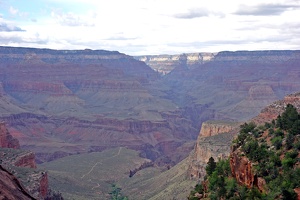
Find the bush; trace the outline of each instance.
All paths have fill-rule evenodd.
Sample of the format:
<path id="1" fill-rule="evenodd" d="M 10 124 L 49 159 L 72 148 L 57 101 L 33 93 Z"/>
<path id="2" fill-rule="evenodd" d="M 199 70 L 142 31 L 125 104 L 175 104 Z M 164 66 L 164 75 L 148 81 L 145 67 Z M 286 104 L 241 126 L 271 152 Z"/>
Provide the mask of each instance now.
<path id="1" fill-rule="evenodd" d="M 256 127 L 256 124 L 253 122 L 248 123 L 250 124 L 246 123 L 245 123 L 239 127 L 241 128 L 240 132 L 242 133 L 246 133 L 253 132 Z"/>
<path id="2" fill-rule="evenodd" d="M 292 169 L 295 162 L 295 159 L 289 158 L 284 158 L 282 161 L 282 165 L 285 170 L 289 170 L 291 167 Z"/>
<path id="3" fill-rule="evenodd" d="M 275 137 L 274 139 L 273 137 L 271 141 L 272 143 L 276 149 L 277 150 L 279 150 L 281 148 L 282 144 L 282 137 Z"/>

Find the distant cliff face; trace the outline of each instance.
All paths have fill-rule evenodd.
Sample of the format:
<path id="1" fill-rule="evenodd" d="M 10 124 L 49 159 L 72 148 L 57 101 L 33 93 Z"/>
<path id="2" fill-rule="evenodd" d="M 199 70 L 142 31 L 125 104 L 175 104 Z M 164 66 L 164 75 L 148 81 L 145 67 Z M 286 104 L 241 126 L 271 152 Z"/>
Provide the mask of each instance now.
<path id="1" fill-rule="evenodd" d="M 145 62 L 148 65 L 153 69 L 163 75 L 165 75 L 169 73 L 174 69 L 177 67 L 184 67 L 191 68 L 205 63 L 210 61 L 214 58 L 217 53 L 185 53 L 187 54 L 173 55 L 162 55 L 136 56 L 135 59 Z"/>
<path id="2" fill-rule="evenodd" d="M 188 105 L 194 102 L 203 103 L 210 103 L 208 108 L 214 111 L 214 119 L 245 121 L 259 114 L 260 110 L 276 100 L 281 99 L 286 95 L 297 92 L 300 87 L 300 70 L 299 66 L 300 58 L 300 51 L 237 51 L 235 52 L 220 52 L 213 57 L 210 61 L 192 68 L 188 68 L 183 66 L 177 67 L 170 73 L 164 76 L 163 82 L 169 86 L 171 96 L 174 102 Z"/>

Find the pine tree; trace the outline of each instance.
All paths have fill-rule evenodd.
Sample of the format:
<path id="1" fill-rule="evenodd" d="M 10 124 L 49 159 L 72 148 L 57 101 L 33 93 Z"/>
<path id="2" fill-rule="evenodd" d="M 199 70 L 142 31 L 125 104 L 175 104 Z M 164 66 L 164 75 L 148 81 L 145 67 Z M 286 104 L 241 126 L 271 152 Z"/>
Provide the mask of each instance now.
<path id="1" fill-rule="evenodd" d="M 211 175 L 215 169 L 216 167 L 216 163 L 213 157 L 210 157 L 208 163 L 207 161 L 206 171 L 207 175 Z"/>

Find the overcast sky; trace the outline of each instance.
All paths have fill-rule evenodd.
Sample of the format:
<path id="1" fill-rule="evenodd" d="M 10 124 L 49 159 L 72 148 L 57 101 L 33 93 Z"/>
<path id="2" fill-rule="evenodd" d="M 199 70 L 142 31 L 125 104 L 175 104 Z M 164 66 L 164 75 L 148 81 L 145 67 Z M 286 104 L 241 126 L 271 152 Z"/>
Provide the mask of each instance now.
<path id="1" fill-rule="evenodd" d="M 255 50 L 300 49 L 300 0 L 192 0 L 0 0 L 0 45 L 60 49 L 95 49 L 116 50 L 131 55 L 172 54 L 195 52 L 216 52 L 226 50 Z"/>

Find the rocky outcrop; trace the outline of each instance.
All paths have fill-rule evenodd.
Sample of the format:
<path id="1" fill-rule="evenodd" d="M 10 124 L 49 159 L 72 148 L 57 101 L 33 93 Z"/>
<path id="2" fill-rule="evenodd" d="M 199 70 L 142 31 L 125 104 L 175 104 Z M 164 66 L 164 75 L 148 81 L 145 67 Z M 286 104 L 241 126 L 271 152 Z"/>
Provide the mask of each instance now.
<path id="1" fill-rule="evenodd" d="M 3 170 L 0 169 L 0 176 L 3 171 L 7 171 L 15 183 L 10 183 L 10 179 L 6 174 L 0 183 L 1 193 L 0 191 L 0 198 L 2 194 L 3 196 L 9 199 L 28 199 L 26 198 L 17 198 L 19 194 L 18 195 L 16 191 L 16 198 L 9 198 L 9 195 L 15 196 L 14 191 L 17 189 L 26 195 L 28 191 L 33 196 L 32 198 L 29 194 L 28 198 L 31 199 L 37 198 L 42 199 L 46 197 L 48 192 L 48 178 L 47 173 L 41 170 L 37 169 L 35 159 L 35 155 L 33 152 L 19 149 L 19 143 L 17 139 L 13 138 L 9 131 L 6 128 L 5 124 L 1 122 L 0 127 L 0 134 L 5 136 L 6 139 L 2 141 L 0 149 L 0 165 Z M 13 184 L 17 184 L 20 188 L 16 188 Z M 2 192 L 3 188 L 3 194 Z"/>
<path id="2" fill-rule="evenodd" d="M 39 199 L 43 199 L 47 196 L 49 187 L 48 179 L 48 175 L 46 172 L 40 171 L 37 173 L 30 174 L 27 180 L 31 182 L 31 184 L 26 187 L 30 193 L 31 194 L 35 197 Z"/>
<path id="3" fill-rule="evenodd" d="M 6 123 L 0 122 L 0 148 L 10 148 L 19 149 L 20 147 L 19 141 L 15 138 L 13 138 L 11 134 L 8 131 L 5 124 Z"/>
<path id="4" fill-rule="evenodd" d="M 0 199 L 18 200 L 22 199 L 23 200 L 34 200 L 37 198 L 35 198 L 29 194 L 16 177 L 11 173 L 0 165 Z"/>
<path id="5" fill-rule="evenodd" d="M 294 189 L 294 190 L 297 195 L 297 200 L 300 200 L 300 188 L 298 188 Z"/>
<path id="6" fill-rule="evenodd" d="M 250 160 L 239 151 L 239 149 L 230 152 L 230 164 L 232 176 L 236 179 L 238 183 L 245 186 L 249 188 L 257 187 L 261 192 L 265 192 L 266 181 L 261 177 L 259 177 L 255 174 L 253 165 L 254 165 Z"/>
<path id="7" fill-rule="evenodd" d="M 268 122 L 270 122 L 278 117 L 284 110 L 287 104 L 292 104 L 299 112 L 300 110 L 300 93 L 299 92 L 292 94 L 288 95 L 282 100 L 276 101 L 265 108 L 264 108 L 258 116 L 253 118 L 252 121 L 256 122 L 258 124 Z"/>
<path id="8" fill-rule="evenodd" d="M 202 137 L 208 137 L 224 133 L 227 133 L 231 131 L 238 126 L 238 123 L 217 121 L 205 121 L 207 122 L 203 122 L 201 128 L 199 136 Z"/>
<path id="9" fill-rule="evenodd" d="M 31 195 L 36 198 L 42 198 L 46 197 L 48 190 L 48 177 L 47 173 L 37 168 L 36 166 L 34 153 L 27 151 L 19 149 L 4 148 L 0 148 L 0 164 L 13 174 L 22 184 Z"/>
<path id="10" fill-rule="evenodd" d="M 230 154 L 230 164 L 232 176 L 236 178 L 237 182 L 248 187 L 248 188 L 257 187 L 261 192 L 265 192 L 266 181 L 262 177 L 258 177 L 255 173 L 254 167 L 256 163 L 251 162 L 243 153 L 240 148 L 236 148 L 233 144 Z M 263 124 L 266 122 L 270 122 L 275 119 L 284 112 L 285 108 L 288 104 L 292 104 L 299 112 L 300 110 L 300 93 L 298 92 L 293 94 L 287 95 L 283 100 L 277 101 L 268 106 L 264 109 L 263 109 L 259 115 L 251 120 L 257 124 Z"/>
<path id="11" fill-rule="evenodd" d="M 241 155 L 236 152 L 231 152 L 230 157 L 230 164 L 231 170 L 233 177 L 235 177 L 238 183 L 242 184 L 248 187 L 248 188 L 252 188 L 254 186 L 255 174 L 254 175 L 252 164 L 250 160 L 246 157 Z"/>
<path id="12" fill-rule="evenodd" d="M 228 157 L 230 152 L 230 145 L 233 138 L 235 134 L 234 128 L 239 125 L 237 123 L 227 122 L 229 123 L 221 122 L 214 122 L 206 122 L 202 124 L 201 130 L 194 148 L 190 156 L 190 163 L 188 173 L 190 178 L 195 179 L 201 179 L 205 176 L 206 172 L 205 173 L 205 168 L 210 157 L 212 157 L 216 160 L 223 159 Z"/>
<path id="13" fill-rule="evenodd" d="M 35 155 L 33 152 L 25 152 L 24 154 L 18 155 L 19 156 L 15 159 L 14 164 L 15 166 L 20 167 L 36 168 Z"/>

